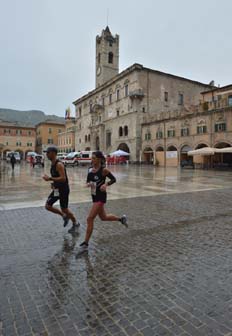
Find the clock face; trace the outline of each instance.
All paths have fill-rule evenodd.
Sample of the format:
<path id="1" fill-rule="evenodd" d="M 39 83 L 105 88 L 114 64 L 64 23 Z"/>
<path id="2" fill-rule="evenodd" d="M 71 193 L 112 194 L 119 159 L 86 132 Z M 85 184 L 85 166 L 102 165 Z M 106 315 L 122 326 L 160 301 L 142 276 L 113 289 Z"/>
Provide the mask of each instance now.
<path id="1" fill-rule="evenodd" d="M 101 73 L 101 67 L 99 66 L 97 70 L 97 75 L 98 77 Z"/>

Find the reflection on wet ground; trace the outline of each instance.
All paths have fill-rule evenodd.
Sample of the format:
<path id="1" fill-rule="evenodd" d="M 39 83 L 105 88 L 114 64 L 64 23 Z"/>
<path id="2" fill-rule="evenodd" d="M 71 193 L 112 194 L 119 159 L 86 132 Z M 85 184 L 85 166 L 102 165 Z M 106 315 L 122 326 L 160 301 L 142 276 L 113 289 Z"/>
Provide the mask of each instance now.
<path id="1" fill-rule="evenodd" d="M 117 178 L 118 183 L 109 189 L 109 199 L 131 198 L 140 196 L 151 196 L 163 194 L 188 192 L 214 189 L 232 187 L 232 174 L 231 172 L 184 169 L 169 168 L 165 169 L 161 168 L 155 168 L 152 166 L 112 166 L 110 168 Z M 31 168 L 29 164 L 24 163 L 20 165 L 16 165 L 14 173 L 11 169 L 5 162 L 1 162 L 0 175 L 0 209 L 9 209 L 32 206 L 42 206 L 44 203 L 50 191 L 48 183 L 44 182 L 41 177 L 45 171 L 39 167 Z M 90 200 L 89 190 L 85 188 L 85 184 L 87 167 L 67 167 L 71 189 L 70 202 L 75 203 L 85 202 Z M 49 163 L 46 162 L 45 172 L 49 174 Z"/>
<path id="2" fill-rule="evenodd" d="M 1 211 L 0 222 L 0 336 L 86 336 L 165 336 L 209 336 L 232 336 L 232 272 L 231 261 L 232 257 L 231 202 L 232 194 L 231 187 L 207 191 L 171 194 L 163 193 L 159 197 L 153 196 L 112 200 L 107 205 L 107 210 L 118 214 L 127 213 L 129 220 L 129 229 L 119 224 L 96 221 L 93 237 L 88 254 L 77 258 L 77 249 L 84 236 L 86 227 L 85 223 L 90 203 L 74 204 L 70 206 L 81 222 L 79 235 L 71 236 L 67 234 L 68 227 L 64 229 L 60 218 L 45 211 L 43 207 L 30 208 Z"/>

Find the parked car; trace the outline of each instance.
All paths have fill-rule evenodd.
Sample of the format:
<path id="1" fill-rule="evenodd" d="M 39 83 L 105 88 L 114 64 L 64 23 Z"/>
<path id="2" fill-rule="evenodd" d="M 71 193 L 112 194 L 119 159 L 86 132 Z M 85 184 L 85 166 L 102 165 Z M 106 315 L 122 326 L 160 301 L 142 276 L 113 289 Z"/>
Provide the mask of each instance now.
<path id="1" fill-rule="evenodd" d="M 37 155 L 33 156 L 33 164 L 32 162 L 33 167 L 33 169 L 36 165 L 44 167 L 44 157 L 43 155 L 35 154 Z"/>
<path id="2" fill-rule="evenodd" d="M 6 157 L 6 161 L 9 163 L 11 159 L 11 156 L 14 155 L 16 160 L 16 163 L 20 163 L 21 162 L 21 158 L 19 152 L 8 152 Z"/>
<path id="3" fill-rule="evenodd" d="M 80 156 L 80 152 L 72 152 L 70 153 L 65 157 L 64 162 L 65 166 L 75 166 L 79 165 L 79 164 L 78 160 Z"/>
<path id="4" fill-rule="evenodd" d="M 181 163 L 181 168 L 188 167 L 194 168 L 194 164 L 193 161 L 189 160 L 182 160 Z"/>

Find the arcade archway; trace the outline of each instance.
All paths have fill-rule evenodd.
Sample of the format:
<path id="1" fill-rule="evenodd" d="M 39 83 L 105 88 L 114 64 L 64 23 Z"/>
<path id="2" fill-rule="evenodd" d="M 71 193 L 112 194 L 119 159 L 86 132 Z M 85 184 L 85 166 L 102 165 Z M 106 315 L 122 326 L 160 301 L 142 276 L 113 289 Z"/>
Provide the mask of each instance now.
<path id="1" fill-rule="evenodd" d="M 117 149 L 119 150 L 123 150 L 125 152 L 130 153 L 130 150 L 127 144 L 125 143 L 121 143 L 118 147 Z"/>
<path id="2" fill-rule="evenodd" d="M 221 167 L 232 167 L 232 153 L 228 152 L 229 153 L 215 153 L 214 157 L 213 158 L 213 166 L 216 167 L 220 168 Z M 230 148 L 231 146 L 229 143 L 225 142 L 217 142 L 214 147 L 219 149 L 226 148 Z"/>
<path id="3" fill-rule="evenodd" d="M 146 147 L 143 152 L 143 161 L 148 164 L 153 164 L 154 158 L 154 153 L 152 148 L 150 147 Z"/>
<path id="4" fill-rule="evenodd" d="M 160 166 L 164 166 L 165 164 L 164 151 L 164 147 L 160 145 L 157 148 L 156 146 L 155 155 L 155 165 Z"/>
<path id="5" fill-rule="evenodd" d="M 203 148 L 208 147 L 208 145 L 204 143 L 202 143 L 198 144 L 195 148 L 195 149 L 199 149 Z"/>
<path id="6" fill-rule="evenodd" d="M 169 167 L 177 167 L 178 165 L 178 152 L 177 147 L 173 145 L 169 145 L 167 148 L 166 155 L 166 166 Z"/>
<path id="7" fill-rule="evenodd" d="M 180 164 L 184 161 L 192 161 L 192 157 L 189 157 L 188 155 L 188 151 L 191 151 L 192 149 L 193 148 L 188 145 L 184 145 L 181 147 L 180 154 Z"/>

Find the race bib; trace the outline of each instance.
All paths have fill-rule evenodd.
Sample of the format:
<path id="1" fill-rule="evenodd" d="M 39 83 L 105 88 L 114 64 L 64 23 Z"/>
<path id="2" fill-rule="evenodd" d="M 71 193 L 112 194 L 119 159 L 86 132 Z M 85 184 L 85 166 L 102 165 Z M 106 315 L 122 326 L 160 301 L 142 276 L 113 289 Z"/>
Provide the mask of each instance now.
<path id="1" fill-rule="evenodd" d="M 59 197 L 60 196 L 59 193 L 59 189 L 54 189 L 54 197 Z"/>
<path id="2" fill-rule="evenodd" d="M 94 197 L 96 195 L 97 183 L 95 182 L 91 182 L 91 193 Z"/>

